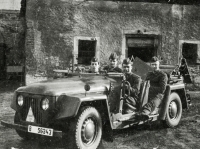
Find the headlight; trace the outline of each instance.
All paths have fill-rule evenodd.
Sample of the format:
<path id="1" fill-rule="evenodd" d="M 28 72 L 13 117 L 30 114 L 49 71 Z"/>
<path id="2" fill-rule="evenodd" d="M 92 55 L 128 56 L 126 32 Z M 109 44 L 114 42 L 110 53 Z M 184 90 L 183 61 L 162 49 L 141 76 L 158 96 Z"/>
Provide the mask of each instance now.
<path id="1" fill-rule="evenodd" d="M 17 102 L 19 106 L 22 106 L 24 102 L 24 97 L 21 95 L 19 95 L 17 99 Z"/>
<path id="2" fill-rule="evenodd" d="M 41 105 L 41 106 L 43 110 L 47 110 L 49 107 L 49 100 L 46 98 L 42 100 Z"/>

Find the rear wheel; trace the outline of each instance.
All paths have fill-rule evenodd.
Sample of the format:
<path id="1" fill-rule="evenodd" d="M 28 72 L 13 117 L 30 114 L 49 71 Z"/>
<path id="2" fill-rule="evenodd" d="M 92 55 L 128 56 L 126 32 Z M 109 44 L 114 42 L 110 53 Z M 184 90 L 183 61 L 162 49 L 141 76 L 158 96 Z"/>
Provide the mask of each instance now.
<path id="1" fill-rule="evenodd" d="M 96 149 L 99 145 L 101 141 L 102 133 L 102 122 L 101 117 L 98 111 L 93 107 L 83 107 L 79 112 L 76 118 L 71 122 L 70 129 L 70 134 L 69 138 L 70 143 L 73 143 L 70 145 L 74 147 L 72 148 L 89 149 Z"/>
<path id="2" fill-rule="evenodd" d="M 167 103 L 167 111 L 165 121 L 164 121 L 167 127 L 174 127 L 178 125 L 180 121 L 182 114 L 182 105 L 181 100 L 178 94 L 176 93 L 172 93 L 169 98 L 168 102 Z"/>

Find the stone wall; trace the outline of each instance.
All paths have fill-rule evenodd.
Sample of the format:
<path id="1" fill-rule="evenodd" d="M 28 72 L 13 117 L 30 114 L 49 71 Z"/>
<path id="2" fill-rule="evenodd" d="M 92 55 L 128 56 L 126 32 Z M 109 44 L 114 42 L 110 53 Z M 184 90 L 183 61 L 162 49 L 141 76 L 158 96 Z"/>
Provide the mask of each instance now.
<path id="1" fill-rule="evenodd" d="M 22 3 L 18 0 L 14 1 L 8 0 L 10 1 L 3 1 L 1 0 L 0 13 L 0 42 L 1 50 L 5 51 L 6 52 L 2 52 L 5 54 L 4 59 L 5 66 L 1 66 L 2 70 L 1 71 L 3 75 L 0 75 L 0 80 L 8 78 L 8 73 L 6 73 L 6 70 L 8 66 L 25 66 L 25 24 L 26 26 L 25 19 L 25 11 L 24 13 L 25 8 L 23 7 L 20 8 L 21 4 L 24 4 L 25 0 L 21 0 L 23 1 Z M 22 80 L 23 80 L 24 83 L 24 77 Z"/>
<path id="2" fill-rule="evenodd" d="M 74 37 L 78 36 L 91 37 L 100 37 L 100 59 L 101 63 L 107 62 L 109 54 L 114 51 L 121 55 L 122 53 L 122 40 L 123 32 L 128 30 L 135 31 L 139 30 L 144 34 L 152 34 L 161 35 L 161 46 L 158 50 L 158 55 L 163 58 L 163 64 L 177 64 L 180 55 L 179 46 L 179 40 L 200 40 L 200 18 L 199 6 L 183 5 L 160 4 L 131 2 L 116 2 L 108 1 L 104 2 L 96 1 L 55 0 L 42 0 L 34 1 L 28 0 L 27 3 L 26 13 L 27 25 L 26 50 L 27 54 L 27 68 L 28 72 L 40 71 L 40 70 L 46 73 L 51 72 L 55 68 L 66 69 L 72 63 L 74 47 Z"/>
<path id="3" fill-rule="evenodd" d="M 23 56 L 24 50 L 24 37 L 22 37 L 24 34 L 24 30 L 23 26 L 19 17 L 20 11 L 16 10 L 17 11 L 11 10 L 1 10 L 0 13 L 0 18 L 1 22 L 0 27 L 0 32 L 1 36 L 0 43 L 6 45 L 6 65 L 24 65 L 24 60 Z"/>

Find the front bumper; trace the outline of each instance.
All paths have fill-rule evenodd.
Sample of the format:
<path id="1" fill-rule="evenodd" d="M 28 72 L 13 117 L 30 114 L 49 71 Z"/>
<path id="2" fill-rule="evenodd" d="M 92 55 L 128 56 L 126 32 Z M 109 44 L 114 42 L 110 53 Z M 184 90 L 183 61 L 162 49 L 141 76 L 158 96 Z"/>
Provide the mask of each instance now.
<path id="1" fill-rule="evenodd" d="M 14 128 L 14 129 L 26 132 L 28 132 L 28 126 L 19 125 L 19 124 L 10 123 L 5 121 L 1 121 L 1 125 L 2 125 L 9 128 Z M 63 132 L 62 131 L 54 130 L 53 131 L 53 136 L 52 137 L 62 138 Z M 39 133 L 38 135 L 40 135 Z"/>

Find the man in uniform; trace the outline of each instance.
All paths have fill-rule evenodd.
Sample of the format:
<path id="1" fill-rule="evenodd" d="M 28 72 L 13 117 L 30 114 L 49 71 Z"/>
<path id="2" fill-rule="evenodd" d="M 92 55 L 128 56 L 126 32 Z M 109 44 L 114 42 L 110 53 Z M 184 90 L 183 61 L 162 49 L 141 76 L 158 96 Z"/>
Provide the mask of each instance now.
<path id="1" fill-rule="evenodd" d="M 152 114 L 156 114 L 158 112 L 157 110 L 162 101 L 164 94 L 164 93 L 166 89 L 167 81 L 167 77 L 166 73 L 163 72 L 159 70 L 159 65 L 160 63 L 157 57 L 153 57 L 150 63 L 150 65 L 154 70 L 150 72 L 148 72 L 146 79 L 150 81 L 150 86 L 149 90 L 148 103 L 145 104 L 142 109 L 141 113 L 141 117 L 145 118 L 146 120 L 148 117 L 148 115 Z"/>
<path id="2" fill-rule="evenodd" d="M 130 59 L 128 58 L 126 59 L 124 59 L 122 65 L 123 71 L 125 75 L 126 81 L 128 81 L 130 84 L 130 88 L 128 86 L 124 87 L 127 89 L 125 89 L 127 92 L 128 88 L 130 89 L 130 95 L 131 96 L 127 96 L 124 101 L 124 105 L 123 107 L 124 113 L 131 113 L 135 111 L 136 111 L 137 107 L 138 94 L 139 94 L 141 82 L 142 82 L 141 77 L 133 73 L 132 72 L 132 63 Z"/>
<path id="3" fill-rule="evenodd" d="M 97 58 L 95 57 L 93 57 L 91 61 L 91 64 L 89 72 L 94 73 L 100 74 L 99 73 L 99 71 L 100 65 Z"/>
<path id="4" fill-rule="evenodd" d="M 107 72 L 122 72 L 122 69 L 118 67 L 118 57 L 116 53 L 111 53 L 110 58 L 109 56 L 109 61 L 110 61 L 109 65 L 104 67 L 103 70 Z"/>

